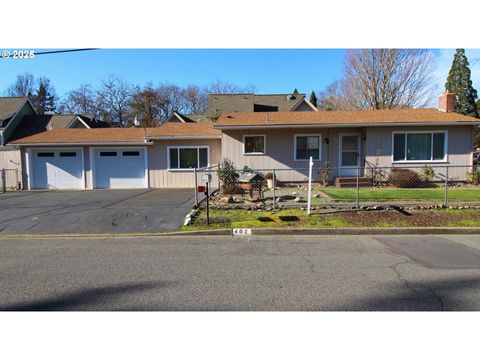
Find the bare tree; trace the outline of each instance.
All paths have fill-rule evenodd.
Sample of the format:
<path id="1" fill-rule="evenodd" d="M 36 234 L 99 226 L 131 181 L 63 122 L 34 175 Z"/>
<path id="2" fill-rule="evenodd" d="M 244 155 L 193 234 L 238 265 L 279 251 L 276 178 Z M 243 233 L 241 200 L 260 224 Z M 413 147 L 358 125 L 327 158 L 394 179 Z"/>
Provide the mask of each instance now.
<path id="1" fill-rule="evenodd" d="M 156 127 L 160 125 L 163 120 L 161 116 L 162 111 L 161 106 L 159 93 L 155 90 L 151 84 L 147 84 L 147 86 L 143 89 L 132 96 L 131 106 L 134 116 L 138 118 L 141 122 L 143 126 L 148 127 Z"/>
<path id="2" fill-rule="evenodd" d="M 138 87 L 130 84 L 126 82 L 122 79 L 115 76 L 111 76 L 107 79 L 102 81 L 102 87 L 97 91 L 98 101 L 98 106 L 102 109 L 101 114 L 102 120 L 106 121 L 115 126 L 126 127 L 132 121 L 130 103 L 133 95 L 138 91 Z"/>
<path id="3" fill-rule="evenodd" d="M 183 91 L 183 98 L 184 96 L 183 104 L 184 112 L 192 114 L 202 114 L 206 112 L 208 103 L 208 90 L 200 87 L 196 85 L 188 85 Z"/>
<path id="4" fill-rule="evenodd" d="M 86 114 L 93 114 L 97 116 L 99 111 L 95 92 L 92 88 L 90 84 L 81 84 L 78 89 L 68 92 L 65 97 L 61 102 L 59 106 L 59 110 L 63 113 Z"/>
<path id="5" fill-rule="evenodd" d="M 250 85 L 243 87 L 235 85 L 225 81 L 217 80 L 208 87 L 208 92 L 212 94 L 223 94 L 254 93 L 256 89 L 254 85 Z"/>
<path id="6" fill-rule="evenodd" d="M 18 75 L 15 82 L 8 87 L 5 93 L 6 96 L 13 97 L 31 96 L 34 93 L 35 81 L 33 74 L 29 73 L 23 73 L 25 74 Z"/>
<path id="7" fill-rule="evenodd" d="M 160 117 L 163 123 L 174 111 L 184 112 L 185 106 L 185 102 L 184 93 L 183 89 L 176 85 L 168 83 L 164 83 L 157 87 L 156 91 L 159 98 Z"/>
<path id="8" fill-rule="evenodd" d="M 431 51 L 416 49 L 359 49 L 357 50 L 348 50 L 346 54 L 343 79 L 336 84 L 336 94 L 330 97 L 330 102 L 335 104 L 335 108 L 339 110 L 362 109 L 388 109 L 418 107 L 425 107 L 430 101 L 435 89 L 434 76 L 435 63 Z"/>

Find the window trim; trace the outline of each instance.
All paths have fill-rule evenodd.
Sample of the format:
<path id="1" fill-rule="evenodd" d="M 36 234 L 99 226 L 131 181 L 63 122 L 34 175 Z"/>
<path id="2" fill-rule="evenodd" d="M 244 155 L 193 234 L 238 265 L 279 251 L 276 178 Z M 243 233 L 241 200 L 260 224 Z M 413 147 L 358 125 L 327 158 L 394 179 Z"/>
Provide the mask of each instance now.
<path id="1" fill-rule="evenodd" d="M 252 156 L 259 155 L 265 155 L 266 153 L 267 146 L 266 139 L 266 134 L 243 134 L 243 155 L 248 156 L 254 155 Z M 245 145 L 246 147 L 246 137 L 263 137 L 264 139 L 264 152 L 246 152 Z"/>
<path id="2" fill-rule="evenodd" d="M 298 159 L 297 156 L 297 138 L 300 137 L 312 136 L 317 136 L 319 139 L 319 155 L 318 159 L 313 159 L 313 161 L 321 161 L 322 159 L 322 135 L 317 133 L 311 133 L 307 134 L 294 134 L 294 150 L 293 148 L 294 154 L 294 161 L 309 161 L 309 157 L 308 159 Z"/>
<path id="3" fill-rule="evenodd" d="M 392 131 L 391 152 L 391 163 L 394 164 L 411 163 L 409 164 L 436 163 L 448 163 L 448 130 L 420 130 L 416 131 Z M 407 160 L 407 134 L 432 134 L 431 149 L 431 156 L 430 160 Z M 444 158 L 439 160 L 433 160 L 433 134 L 437 133 L 444 133 Z M 405 134 L 405 159 L 401 160 L 394 160 L 394 136 L 397 134 Z"/>
<path id="4" fill-rule="evenodd" d="M 195 145 L 185 146 L 179 145 L 181 146 L 170 145 L 172 146 L 167 146 L 167 153 L 166 151 L 167 159 L 167 169 L 168 171 L 177 172 L 190 172 L 194 171 L 194 168 L 171 168 L 170 161 L 170 149 L 179 149 L 179 150 L 184 148 L 186 149 L 193 148 L 197 149 L 197 165 L 199 165 L 199 159 L 200 161 L 199 153 L 199 149 L 202 148 L 206 148 L 207 150 L 207 166 L 205 167 L 210 167 L 210 145 Z M 180 152 L 178 150 L 177 156 L 178 164 L 180 167 Z M 198 166 L 197 169 L 199 168 Z"/>

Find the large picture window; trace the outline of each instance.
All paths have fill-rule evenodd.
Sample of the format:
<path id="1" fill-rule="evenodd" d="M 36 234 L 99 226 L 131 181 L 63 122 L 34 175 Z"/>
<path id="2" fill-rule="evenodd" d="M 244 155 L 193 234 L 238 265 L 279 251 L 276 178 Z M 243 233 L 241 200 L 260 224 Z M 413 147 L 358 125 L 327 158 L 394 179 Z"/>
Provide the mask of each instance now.
<path id="1" fill-rule="evenodd" d="M 244 138 L 244 154 L 265 154 L 265 135 L 245 135 Z"/>
<path id="2" fill-rule="evenodd" d="M 320 135 L 295 135 L 295 160 L 308 160 L 311 156 L 315 160 L 320 160 L 321 154 L 321 147 L 320 149 L 321 140 Z"/>
<path id="3" fill-rule="evenodd" d="M 207 167 L 209 163 L 208 147 L 169 147 L 169 169 L 189 169 Z"/>
<path id="4" fill-rule="evenodd" d="M 405 133 L 394 133 L 393 138 L 393 161 L 410 161 L 414 162 L 429 161 L 443 161 L 446 157 L 446 142 L 447 132 L 407 132 Z"/>

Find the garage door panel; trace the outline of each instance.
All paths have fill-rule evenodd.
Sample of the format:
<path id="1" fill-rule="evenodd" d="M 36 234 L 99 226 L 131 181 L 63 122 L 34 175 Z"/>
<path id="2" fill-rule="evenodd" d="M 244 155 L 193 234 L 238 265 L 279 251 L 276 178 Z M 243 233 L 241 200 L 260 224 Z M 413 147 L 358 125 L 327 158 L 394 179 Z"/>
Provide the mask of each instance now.
<path id="1" fill-rule="evenodd" d="M 31 152 L 32 160 L 32 184 L 31 188 L 36 189 L 80 189 L 84 188 L 83 183 L 83 158 L 81 149 L 75 150 L 35 150 Z"/>
<path id="2" fill-rule="evenodd" d="M 135 149 L 121 148 L 119 149 L 95 149 L 94 154 L 94 180 L 95 188 L 146 188 L 146 168 L 145 161 L 146 153 L 145 149 Z"/>

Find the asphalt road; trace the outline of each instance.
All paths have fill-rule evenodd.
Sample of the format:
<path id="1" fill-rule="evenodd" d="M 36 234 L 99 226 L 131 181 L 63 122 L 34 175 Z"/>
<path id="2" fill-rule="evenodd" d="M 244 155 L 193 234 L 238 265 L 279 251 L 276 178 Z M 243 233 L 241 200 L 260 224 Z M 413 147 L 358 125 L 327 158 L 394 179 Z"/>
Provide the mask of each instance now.
<path id="1" fill-rule="evenodd" d="M 476 236 L 293 236 L 259 237 L 174 237 L 78 239 L 0 239 L 0 310 L 355 310 L 480 310 L 480 239 Z"/>
<path id="2" fill-rule="evenodd" d="M 101 233 L 136 233 L 174 231 L 180 229 L 185 216 L 189 211 L 194 202 L 192 189 L 135 189 L 133 190 L 100 190 L 78 191 L 25 191 L 0 194 L 0 233 L 9 234 Z"/>

